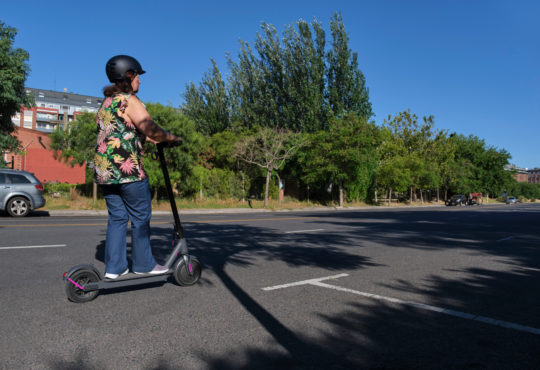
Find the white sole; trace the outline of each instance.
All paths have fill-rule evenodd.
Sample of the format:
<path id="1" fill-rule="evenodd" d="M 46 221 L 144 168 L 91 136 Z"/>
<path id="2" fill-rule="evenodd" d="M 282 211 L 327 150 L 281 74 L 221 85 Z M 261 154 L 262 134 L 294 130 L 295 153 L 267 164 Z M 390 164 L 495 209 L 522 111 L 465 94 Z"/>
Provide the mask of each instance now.
<path id="1" fill-rule="evenodd" d="M 107 272 L 104 276 L 104 278 L 113 280 L 119 277 L 127 274 L 128 272 L 129 274 L 129 267 L 127 270 L 120 274 L 107 274 Z M 113 275 L 115 276 L 110 276 Z"/>
<path id="2" fill-rule="evenodd" d="M 134 272 L 134 274 L 143 275 L 156 275 L 165 274 L 169 272 L 169 270 L 165 270 L 167 271 L 157 272 L 152 272 L 152 271 L 144 273 L 140 272 Z"/>

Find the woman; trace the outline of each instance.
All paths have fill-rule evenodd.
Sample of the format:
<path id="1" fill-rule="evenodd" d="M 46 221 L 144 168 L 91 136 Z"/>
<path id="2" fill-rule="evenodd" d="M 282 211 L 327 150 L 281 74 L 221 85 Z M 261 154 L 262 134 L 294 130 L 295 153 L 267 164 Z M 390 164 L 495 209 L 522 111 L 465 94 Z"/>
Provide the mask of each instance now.
<path id="1" fill-rule="evenodd" d="M 152 255 L 150 241 L 151 197 L 147 176 L 144 171 L 143 160 L 143 145 L 146 139 L 153 143 L 182 141 L 180 138 L 162 129 L 152 120 L 145 107 L 136 95 L 140 86 L 140 75 L 145 73 L 140 64 L 134 57 L 119 55 L 110 59 L 106 65 L 106 74 L 112 84 L 104 88 L 105 99 L 97 115 L 97 127 L 98 135 L 94 162 L 95 180 L 104 195 L 108 211 L 108 220 L 105 253 L 105 278 L 114 279 L 129 272 L 126 249 L 127 223 L 131 220 L 132 230 L 132 271 L 137 274 L 162 274 L 167 272 L 167 268 L 156 263 Z"/>

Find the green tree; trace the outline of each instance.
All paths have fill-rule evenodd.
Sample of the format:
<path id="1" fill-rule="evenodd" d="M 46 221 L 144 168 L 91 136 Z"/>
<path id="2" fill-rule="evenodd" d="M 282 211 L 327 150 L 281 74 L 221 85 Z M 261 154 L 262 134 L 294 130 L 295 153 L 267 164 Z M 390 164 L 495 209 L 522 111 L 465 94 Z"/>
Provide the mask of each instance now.
<path id="1" fill-rule="evenodd" d="M 10 134 L 4 133 L 0 133 L 0 168 L 4 168 L 8 166 L 3 159 L 2 152 L 20 153 L 20 143 L 18 139 Z"/>
<path id="2" fill-rule="evenodd" d="M 203 136 L 197 132 L 195 123 L 175 108 L 157 103 L 146 103 L 146 109 L 155 122 L 160 126 L 174 134 L 182 138 L 182 145 L 175 148 L 168 149 L 166 153 L 169 173 L 173 186 L 181 195 L 188 196 L 194 193 L 198 189 L 197 184 L 193 177 L 193 169 L 203 142 Z M 149 154 L 155 151 L 155 146 L 149 142 L 145 144 L 145 151 L 147 155 L 144 162 L 145 168 L 149 178 L 150 185 L 154 188 L 154 192 L 158 195 L 160 189 L 165 189 L 164 179 L 159 166 L 159 162 L 150 160 Z"/>
<path id="3" fill-rule="evenodd" d="M 404 192 L 406 191 L 411 180 L 410 170 L 407 166 L 406 157 L 389 155 L 382 160 L 378 169 L 378 185 L 388 191 L 388 204 L 391 205 L 392 196 L 393 192 Z"/>
<path id="4" fill-rule="evenodd" d="M 393 117 L 389 116 L 384 122 L 384 126 L 388 127 L 394 137 L 394 143 L 400 148 L 399 155 L 404 158 L 403 165 L 407 168 L 411 181 L 409 186 L 411 202 L 415 193 L 417 188 L 420 192 L 420 198 L 423 203 L 423 190 L 426 188 L 437 188 L 441 182 L 440 173 L 436 160 L 437 154 L 434 145 L 434 139 L 438 134 L 433 131 L 434 121 L 433 116 L 423 117 L 423 123 L 420 123 L 416 115 L 407 110 L 399 113 Z"/>
<path id="5" fill-rule="evenodd" d="M 54 158 L 71 166 L 78 165 L 82 165 L 86 166 L 86 163 L 92 163 L 94 157 L 97 138 L 96 123 L 96 114 L 87 112 L 76 116 L 75 120 L 62 129 L 58 128 L 49 135 L 51 141 L 50 150 L 52 150 Z M 94 204 L 97 198 L 97 187 L 94 182 L 92 191 Z"/>
<path id="6" fill-rule="evenodd" d="M 176 109 L 156 103 L 147 103 L 146 107 L 150 115 L 158 125 L 183 138 L 182 147 L 168 149 L 167 160 L 170 165 L 169 169 L 172 181 L 177 185 L 178 191 L 184 194 L 192 194 L 195 190 L 192 179 L 192 169 L 199 151 L 202 138 L 196 131 L 194 123 Z M 71 165 L 81 165 L 93 161 L 97 137 L 96 118 L 94 113 L 84 113 L 62 130 L 57 130 L 50 134 L 51 142 L 51 149 L 55 158 Z M 158 161 L 151 161 L 149 154 L 156 150 L 154 144 L 147 142 L 145 146 L 146 155 L 144 159 L 144 165 L 151 186 L 157 195 L 158 190 L 165 187 Z M 94 187 L 94 200 L 97 192 Z"/>
<path id="7" fill-rule="evenodd" d="M 185 102 L 182 108 L 183 112 L 196 123 L 197 130 L 203 134 L 210 135 L 224 130 L 230 127 L 230 101 L 225 83 L 222 78 L 221 73 L 215 61 L 211 58 L 212 66 L 211 70 L 204 75 L 202 81 L 198 87 L 192 82 L 186 88 L 184 95 Z"/>
<path id="8" fill-rule="evenodd" d="M 262 127 L 257 130 L 251 135 L 244 137 L 236 143 L 236 157 L 249 164 L 257 166 L 266 172 L 264 202 L 264 208 L 268 207 L 269 186 L 272 173 L 281 169 L 286 161 L 292 157 L 304 143 L 302 142 L 299 134 L 280 128 L 274 128 Z"/>
<path id="9" fill-rule="evenodd" d="M 431 150 L 431 156 L 438 169 L 439 175 L 437 191 L 437 201 L 440 201 L 439 187 L 445 192 L 444 199 L 446 201 L 448 197 L 447 193 L 454 175 L 452 169 L 452 167 L 455 161 L 455 146 L 452 139 L 455 134 L 448 136 L 445 131 L 440 131 L 433 142 Z"/>
<path id="10" fill-rule="evenodd" d="M 231 101 L 231 118 L 233 122 L 237 122 L 242 126 L 249 129 L 263 125 L 265 118 L 263 114 L 264 104 L 262 97 L 262 89 L 264 85 L 263 73 L 259 61 L 248 43 L 241 40 L 238 55 L 238 60 L 236 63 L 229 54 L 227 57 L 228 63 L 231 74 L 229 81 L 229 94 Z"/>
<path id="11" fill-rule="evenodd" d="M 327 121 L 328 109 L 325 99 L 325 76 L 326 72 L 325 59 L 325 33 L 320 23 L 315 20 L 311 23 L 312 30 L 307 22 L 300 20 L 297 24 L 297 30 L 290 26 L 285 30 L 283 41 L 283 64 L 285 80 L 284 87 L 286 91 L 287 105 L 283 107 L 285 114 L 285 121 L 288 128 L 296 131 L 309 132 L 314 132 L 323 128 Z"/>
<path id="12" fill-rule="evenodd" d="M 505 186 L 511 179 L 512 174 L 504 169 L 511 157 L 507 151 L 487 146 L 484 140 L 472 135 L 466 137 L 462 135 L 457 135 L 452 138 L 455 146 L 455 161 L 454 165 L 456 172 L 460 174 L 454 181 L 451 188 L 453 192 L 458 193 L 481 192 L 485 194 L 497 197 L 504 190 Z"/>
<path id="13" fill-rule="evenodd" d="M 0 21 L 0 153 L 3 151 L 16 151 L 19 147 L 20 143 L 13 137 L 7 137 L 13 132 L 14 128 L 11 118 L 19 111 L 21 105 L 29 107 L 34 104 L 33 98 L 25 93 L 25 82 L 30 70 L 30 68 L 27 62 L 29 58 L 28 52 L 20 48 L 13 48 L 13 45 L 17 30 Z M 4 165 L 1 159 L 0 162 Z"/>
<path id="14" fill-rule="evenodd" d="M 331 50 L 325 51 L 325 33 L 321 25 L 315 20 L 310 24 L 301 20 L 296 23 L 296 28 L 290 25 L 286 28 L 281 39 L 274 25 L 263 23 L 252 50 L 248 43 L 241 40 L 237 60 L 228 56 L 228 64 L 231 72 L 228 82 L 228 91 L 231 121 L 245 127 L 250 128 L 262 126 L 282 128 L 299 132 L 314 132 L 327 126 L 330 115 L 337 117 L 346 114 L 354 114 L 368 118 L 373 115 L 364 76 L 358 66 L 358 54 L 349 49 L 349 39 L 344 27 L 341 15 L 336 14 L 331 22 L 333 41 Z M 193 111 L 204 110 L 206 100 L 199 88 L 192 84 L 187 87 L 185 97 Z"/>
<path id="15" fill-rule="evenodd" d="M 404 141 L 402 137 L 394 133 L 391 128 L 387 126 L 383 126 L 381 132 L 382 139 L 378 151 L 377 160 L 378 158 L 377 177 L 377 187 L 388 191 L 388 204 L 391 205 L 392 196 L 393 192 L 405 192 L 410 185 L 411 181 L 411 168 L 406 153 L 406 149 Z"/>
<path id="16" fill-rule="evenodd" d="M 76 119 L 68 124 L 62 129 L 59 128 L 50 134 L 51 143 L 50 148 L 53 152 L 54 158 L 72 166 L 75 165 L 82 165 L 88 162 L 92 162 L 94 157 L 97 138 L 96 123 L 96 113 L 85 112 L 81 114 L 77 115 Z"/>
<path id="17" fill-rule="evenodd" d="M 302 178 L 305 183 L 312 185 L 321 185 L 321 180 L 326 182 L 326 186 L 333 184 L 338 186 L 339 196 L 339 205 L 343 207 L 345 192 L 349 201 L 358 199 L 367 200 L 369 188 L 373 185 L 377 161 L 375 153 L 380 141 L 379 132 L 375 125 L 367 122 L 366 118 L 351 114 L 339 119 L 331 119 L 327 130 L 322 130 L 310 135 L 309 142 L 306 147 L 298 154 L 300 163 L 304 169 Z"/>
<path id="18" fill-rule="evenodd" d="M 349 48 L 349 38 L 346 32 L 341 14 L 335 13 L 331 20 L 330 25 L 332 36 L 332 47 L 327 54 L 328 72 L 328 100 L 333 116 L 339 116 L 345 113 L 353 113 L 369 119 L 373 115 L 368 90 L 365 83 L 365 78 L 358 66 L 358 54 Z"/>
<path id="19" fill-rule="evenodd" d="M 283 57 L 283 51 L 280 40 L 274 25 L 263 23 L 261 27 L 263 34 L 257 33 L 257 38 L 255 44 L 255 48 L 259 55 L 259 65 L 262 72 L 262 78 L 265 82 L 259 86 L 263 119 L 262 124 L 271 127 L 286 127 L 286 108 L 289 100 L 285 84 L 286 77 L 285 73 Z"/>

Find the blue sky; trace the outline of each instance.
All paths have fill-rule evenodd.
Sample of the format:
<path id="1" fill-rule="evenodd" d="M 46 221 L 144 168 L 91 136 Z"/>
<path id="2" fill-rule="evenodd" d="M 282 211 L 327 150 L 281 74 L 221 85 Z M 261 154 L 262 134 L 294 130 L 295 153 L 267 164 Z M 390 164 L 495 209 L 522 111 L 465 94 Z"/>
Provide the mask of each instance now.
<path id="1" fill-rule="evenodd" d="M 107 81 L 103 68 L 108 58 L 118 53 L 136 56 L 148 73 L 142 77 L 141 100 L 179 106 L 187 82 L 198 82 L 211 65 L 210 58 L 214 58 L 223 73 L 227 74 L 226 55 L 236 56 L 239 39 L 252 43 L 263 21 L 274 25 L 279 31 L 301 19 L 310 21 L 315 17 L 327 30 L 333 12 L 341 12 L 352 50 L 358 52 L 360 69 L 364 72 L 377 123 L 381 124 L 386 117 L 407 109 L 420 116 L 434 115 L 437 128 L 468 135 L 472 134 L 484 139 L 488 145 L 507 150 L 512 156 L 511 162 L 522 167 L 540 167 L 540 64 L 540 2 L 520 0 L 507 1 L 459 0 L 285 1 L 260 2 L 248 1 L 130 1 L 124 2 L 86 1 L 2 1 L 0 21 L 18 29 L 15 45 L 30 52 L 31 73 L 27 81 L 29 87 L 56 90 L 65 88 L 74 93 L 99 96 Z"/>

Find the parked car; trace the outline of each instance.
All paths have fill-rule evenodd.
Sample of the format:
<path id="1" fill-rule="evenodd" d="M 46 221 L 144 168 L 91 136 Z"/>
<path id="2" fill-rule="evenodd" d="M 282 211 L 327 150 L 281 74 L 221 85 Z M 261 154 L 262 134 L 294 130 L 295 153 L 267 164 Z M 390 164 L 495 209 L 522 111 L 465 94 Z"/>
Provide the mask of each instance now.
<path id="1" fill-rule="evenodd" d="M 31 173 L 26 171 L 21 171 L 9 169 L 0 169 L 0 210 L 4 210 L 10 215 L 14 217 L 23 217 L 29 214 L 31 210 L 45 206 L 45 200 L 43 196 L 43 186 L 39 180 Z"/>
<path id="2" fill-rule="evenodd" d="M 506 201 L 506 204 L 515 204 L 517 201 L 516 197 L 508 197 Z"/>
<path id="3" fill-rule="evenodd" d="M 469 205 L 479 205 L 483 204 L 483 197 L 482 193 L 478 193 L 478 192 L 476 193 L 470 193 L 466 204 Z"/>
<path id="4" fill-rule="evenodd" d="M 463 195 L 454 195 L 445 202 L 446 206 L 458 206 L 456 205 L 462 206 L 467 204 L 467 198 Z"/>

